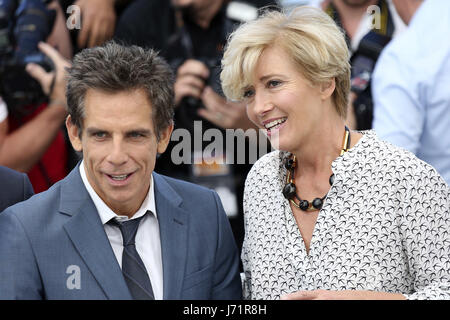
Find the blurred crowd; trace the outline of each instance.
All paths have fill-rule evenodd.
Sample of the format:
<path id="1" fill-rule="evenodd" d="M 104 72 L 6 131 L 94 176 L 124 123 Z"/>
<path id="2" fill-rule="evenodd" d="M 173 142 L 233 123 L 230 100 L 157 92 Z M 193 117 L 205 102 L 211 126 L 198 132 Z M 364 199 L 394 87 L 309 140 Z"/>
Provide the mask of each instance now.
<path id="1" fill-rule="evenodd" d="M 42 89 L 33 79 L 42 76 L 43 69 L 52 70 L 52 65 L 57 63 L 69 65 L 73 55 L 85 48 L 99 46 L 112 39 L 125 44 L 155 48 L 169 62 L 175 74 L 175 127 L 186 129 L 193 135 L 197 129 L 194 123 L 201 120 L 200 131 L 214 128 L 219 130 L 256 128 L 248 119 L 245 104 L 226 100 L 222 92 L 218 75 L 223 51 L 228 37 L 240 23 L 256 18 L 262 9 L 289 10 L 298 5 L 309 5 L 320 7 L 330 15 L 342 29 L 346 36 L 352 69 L 351 91 L 347 124 L 351 129 L 362 130 L 373 129 L 380 138 L 407 149 L 433 166 L 450 184 L 450 42 L 447 34 L 450 22 L 450 8 L 448 1 L 436 0 L 273 0 L 243 0 L 239 1 L 217 0 L 61 0 L 57 1 L 30 0 L 21 1 L 1 1 L 0 62 L 0 165 L 28 174 L 35 193 L 44 191 L 66 176 L 80 159 L 69 145 L 64 124 L 67 115 L 64 98 L 52 93 L 55 77 L 65 76 L 53 73 Z M 159 157 L 155 170 L 160 173 L 204 185 L 217 191 L 222 200 L 238 244 L 242 244 L 244 233 L 242 219 L 242 197 L 245 179 L 250 168 L 251 163 L 210 165 L 206 163 L 175 165 L 170 159 L 172 143 L 167 151 Z M 38 44 L 42 40 L 58 50 L 61 55 L 50 60 L 39 51 Z M 246 150 L 256 141 L 246 140 Z M 235 155 L 243 150 L 235 150 Z M 35 25 L 34 29 L 25 26 Z"/>

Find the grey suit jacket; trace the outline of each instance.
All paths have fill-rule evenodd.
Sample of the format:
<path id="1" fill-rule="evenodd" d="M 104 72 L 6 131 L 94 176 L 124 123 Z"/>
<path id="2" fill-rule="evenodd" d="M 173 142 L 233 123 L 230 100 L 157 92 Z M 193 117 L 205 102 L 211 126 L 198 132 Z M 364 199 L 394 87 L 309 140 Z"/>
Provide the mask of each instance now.
<path id="1" fill-rule="evenodd" d="M 83 183 L 77 166 L 69 175 L 45 192 L 38 194 L 29 200 L 10 207 L 0 215 L 0 299 L 131 299 L 130 294 L 96 209 Z M 166 177 L 153 173 L 155 188 L 155 198 L 160 231 L 163 267 L 163 299 L 241 299 L 241 285 L 239 276 L 238 253 L 229 223 L 217 194 L 210 190 L 185 182 Z"/>

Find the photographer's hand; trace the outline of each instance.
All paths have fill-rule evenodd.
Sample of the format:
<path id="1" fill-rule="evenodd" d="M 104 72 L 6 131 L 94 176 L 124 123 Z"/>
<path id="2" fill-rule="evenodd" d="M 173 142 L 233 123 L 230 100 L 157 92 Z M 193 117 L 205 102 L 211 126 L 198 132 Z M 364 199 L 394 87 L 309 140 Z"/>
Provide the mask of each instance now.
<path id="1" fill-rule="evenodd" d="M 250 120 L 247 115 L 245 103 L 239 102 L 232 102 L 227 100 L 213 91 L 211 87 L 207 86 L 203 91 L 201 98 L 206 109 L 199 109 L 198 114 L 202 117 L 220 127 L 226 129 L 243 129 L 244 131 L 250 128 L 257 128 Z"/>
<path id="2" fill-rule="evenodd" d="M 64 70 L 72 65 L 66 60 L 51 46 L 45 43 L 41 42 L 38 46 L 40 50 L 52 60 L 54 64 L 54 71 L 50 72 L 46 72 L 41 66 L 31 63 L 26 66 L 27 72 L 40 83 L 45 94 L 49 96 L 50 100 L 61 102 L 65 104 L 66 98 L 65 94 L 66 88 L 66 70 Z"/>
<path id="3" fill-rule="evenodd" d="M 114 6 L 114 0 L 78 0 L 73 3 L 80 7 L 82 16 L 82 23 L 78 38 L 78 44 L 79 48 L 92 47 L 103 44 L 106 41 L 112 38 L 114 32 L 116 20 L 116 14 Z"/>
<path id="4" fill-rule="evenodd" d="M 178 106 L 184 97 L 189 96 L 199 99 L 201 99 L 201 95 L 203 90 L 205 86 L 205 81 L 209 76 L 209 70 L 205 64 L 197 60 L 189 59 L 191 60 L 187 60 L 178 68 L 174 87 L 175 95 L 175 105 Z"/>

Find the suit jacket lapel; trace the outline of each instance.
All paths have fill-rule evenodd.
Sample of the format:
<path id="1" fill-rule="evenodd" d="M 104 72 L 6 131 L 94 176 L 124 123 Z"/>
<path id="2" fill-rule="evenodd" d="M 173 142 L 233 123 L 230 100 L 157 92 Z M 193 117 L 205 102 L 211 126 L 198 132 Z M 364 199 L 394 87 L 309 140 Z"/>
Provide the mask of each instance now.
<path id="1" fill-rule="evenodd" d="M 131 295 L 125 282 L 119 265 L 116 259 L 95 206 L 86 190 L 79 173 L 79 163 L 65 180 L 61 188 L 60 212 L 73 217 L 63 226 L 80 255 L 95 278 L 109 299 L 131 299 Z"/>
<path id="2" fill-rule="evenodd" d="M 187 251 L 187 245 L 188 213 L 180 207 L 182 199 L 174 189 L 167 183 L 163 177 L 153 172 L 155 188 L 155 199 L 160 231 L 163 271 L 163 295 L 164 299 L 180 299 L 181 290 L 183 282 Z"/>

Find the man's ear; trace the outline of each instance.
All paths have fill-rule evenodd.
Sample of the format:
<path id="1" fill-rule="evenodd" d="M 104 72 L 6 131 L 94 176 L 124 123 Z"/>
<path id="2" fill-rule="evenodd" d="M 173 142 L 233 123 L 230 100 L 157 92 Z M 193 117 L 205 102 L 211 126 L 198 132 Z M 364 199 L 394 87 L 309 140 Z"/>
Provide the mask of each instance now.
<path id="1" fill-rule="evenodd" d="M 161 154 L 165 152 L 170 141 L 170 139 L 174 126 L 172 122 L 168 127 L 160 132 L 160 138 L 158 142 L 157 149 L 157 153 Z"/>
<path id="2" fill-rule="evenodd" d="M 324 101 L 325 100 L 332 96 L 333 92 L 334 92 L 336 87 L 335 78 L 333 78 L 320 84 L 320 89 L 321 97 Z"/>
<path id="3" fill-rule="evenodd" d="M 69 138 L 73 148 L 80 153 L 82 150 L 81 133 L 78 127 L 72 122 L 71 117 L 72 116 L 68 115 L 65 122 Z"/>

